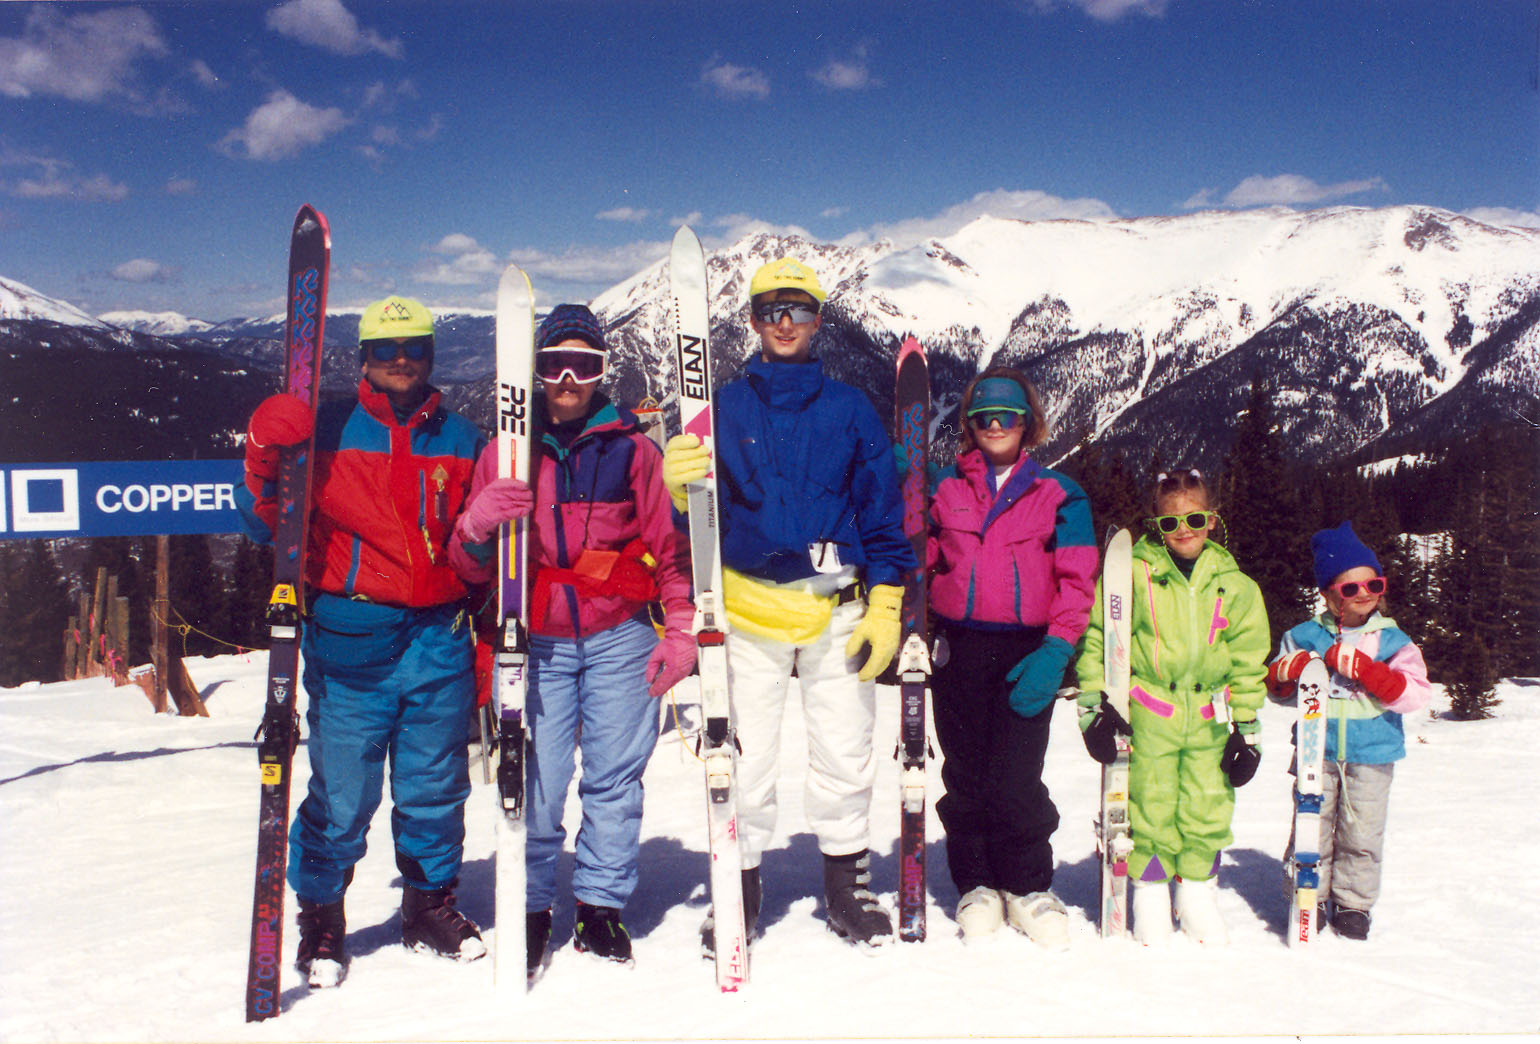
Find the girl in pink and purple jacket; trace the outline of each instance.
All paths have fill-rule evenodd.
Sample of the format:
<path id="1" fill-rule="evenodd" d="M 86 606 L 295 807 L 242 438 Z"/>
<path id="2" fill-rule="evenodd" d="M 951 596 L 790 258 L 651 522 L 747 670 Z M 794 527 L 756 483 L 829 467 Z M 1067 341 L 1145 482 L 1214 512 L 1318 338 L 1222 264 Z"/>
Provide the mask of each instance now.
<path id="1" fill-rule="evenodd" d="M 1051 890 L 1053 859 L 1050 841 L 1059 817 L 1042 778 L 1054 697 L 1091 609 L 1098 560 L 1087 499 L 1074 481 L 1035 462 L 1028 453 L 1047 437 L 1046 417 L 1033 387 L 1018 371 L 994 367 L 978 377 L 966 390 L 960 410 L 966 422 L 956 463 L 941 474 L 931 502 L 927 557 L 930 608 L 951 655 L 933 674 L 934 718 L 944 757 L 942 775 L 946 792 L 936 807 L 946 831 L 949 868 L 960 895 L 957 918 L 965 940 L 980 940 L 1006 923 L 1051 949 L 1068 946 L 1068 914 Z"/>

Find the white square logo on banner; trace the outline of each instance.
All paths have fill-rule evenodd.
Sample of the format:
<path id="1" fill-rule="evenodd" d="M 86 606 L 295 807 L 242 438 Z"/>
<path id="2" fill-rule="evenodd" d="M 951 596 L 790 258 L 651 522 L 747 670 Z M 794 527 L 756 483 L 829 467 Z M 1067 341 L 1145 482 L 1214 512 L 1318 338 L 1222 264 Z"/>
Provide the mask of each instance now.
<path id="1" fill-rule="evenodd" d="M 7 499 L 5 491 L 5 472 L 0 470 L 0 533 L 5 533 L 8 529 L 9 516 L 7 508 Z"/>
<path id="2" fill-rule="evenodd" d="M 75 469 L 19 469 L 11 472 L 10 487 L 13 515 L 14 532 L 75 531 L 80 528 L 78 473 Z"/>

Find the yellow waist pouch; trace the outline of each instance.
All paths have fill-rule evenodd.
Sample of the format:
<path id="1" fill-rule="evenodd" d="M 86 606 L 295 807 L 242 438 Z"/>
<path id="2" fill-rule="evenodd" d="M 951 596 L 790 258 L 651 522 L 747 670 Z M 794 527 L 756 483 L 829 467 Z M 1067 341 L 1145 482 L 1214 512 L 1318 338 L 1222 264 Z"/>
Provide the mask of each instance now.
<path id="1" fill-rule="evenodd" d="M 730 626 L 758 636 L 794 645 L 805 645 L 817 639 L 829 625 L 836 596 L 821 596 L 808 591 L 763 583 L 729 568 L 723 567 L 723 600 Z"/>

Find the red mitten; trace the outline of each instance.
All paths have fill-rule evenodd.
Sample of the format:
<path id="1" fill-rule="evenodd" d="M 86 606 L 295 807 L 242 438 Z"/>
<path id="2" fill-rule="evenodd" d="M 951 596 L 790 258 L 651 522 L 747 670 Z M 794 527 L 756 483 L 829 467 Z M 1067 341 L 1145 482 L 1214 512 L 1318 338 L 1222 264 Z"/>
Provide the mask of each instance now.
<path id="1" fill-rule="evenodd" d="M 1325 653 L 1324 660 L 1330 670 L 1346 679 L 1359 682 L 1372 695 L 1384 703 L 1392 702 L 1400 696 L 1405 687 L 1405 678 L 1401 673 L 1351 647 L 1338 643 L 1330 647 Z"/>
<path id="2" fill-rule="evenodd" d="M 306 442 L 313 429 L 313 415 L 307 406 L 291 395 L 279 394 L 268 397 L 259 404 L 252 416 L 248 428 L 245 451 L 245 469 L 255 480 L 248 478 L 247 484 L 254 494 L 260 496 L 261 483 L 274 481 L 278 477 L 280 448 Z"/>
<path id="3" fill-rule="evenodd" d="M 1312 656 L 1308 650 L 1298 650 L 1275 661 L 1269 668 L 1266 679 L 1266 684 L 1269 690 L 1279 697 L 1287 697 L 1292 694 L 1297 680 L 1301 675 Z"/>

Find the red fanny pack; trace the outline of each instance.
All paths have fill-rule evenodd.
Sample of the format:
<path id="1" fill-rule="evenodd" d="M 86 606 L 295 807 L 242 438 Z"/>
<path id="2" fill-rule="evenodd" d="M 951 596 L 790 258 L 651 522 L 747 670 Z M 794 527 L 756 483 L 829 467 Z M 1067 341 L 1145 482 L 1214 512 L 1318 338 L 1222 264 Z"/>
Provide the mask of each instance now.
<path id="1" fill-rule="evenodd" d="M 659 591 L 641 539 L 636 537 L 620 551 L 583 549 L 572 568 L 546 567 L 537 572 L 531 594 L 530 611 L 530 628 L 537 632 L 543 631 L 548 615 L 554 586 L 572 587 L 579 596 L 612 595 L 642 605 L 657 599 Z"/>

